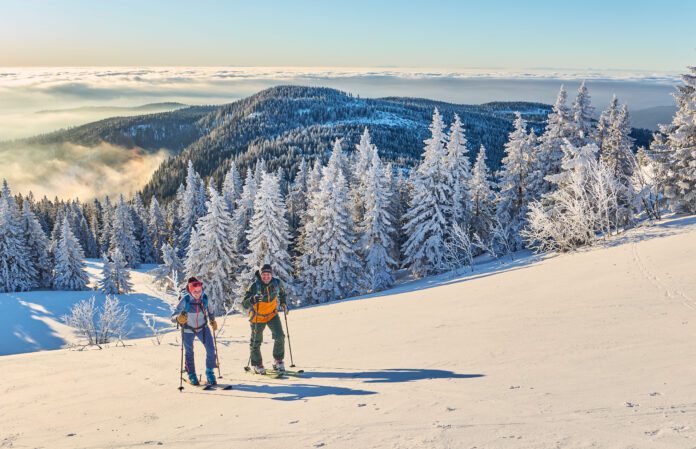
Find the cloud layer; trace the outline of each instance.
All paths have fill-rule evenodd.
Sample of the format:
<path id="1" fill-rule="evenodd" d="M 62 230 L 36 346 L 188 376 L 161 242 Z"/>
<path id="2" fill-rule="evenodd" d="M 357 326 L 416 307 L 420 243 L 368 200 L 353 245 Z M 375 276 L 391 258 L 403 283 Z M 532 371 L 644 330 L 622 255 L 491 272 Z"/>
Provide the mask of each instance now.
<path id="1" fill-rule="evenodd" d="M 115 196 L 121 193 L 128 197 L 143 187 L 157 168 L 168 156 L 166 149 L 152 154 L 137 148 L 127 149 L 103 143 L 94 147 L 66 144 L 39 148 L 24 146 L 14 146 L 10 149 L 0 149 L 0 158 L 3 162 L 2 167 L 2 177 L 7 179 L 13 191 L 28 194 L 30 190 L 38 197 L 80 198 L 84 200 L 107 195 Z"/>

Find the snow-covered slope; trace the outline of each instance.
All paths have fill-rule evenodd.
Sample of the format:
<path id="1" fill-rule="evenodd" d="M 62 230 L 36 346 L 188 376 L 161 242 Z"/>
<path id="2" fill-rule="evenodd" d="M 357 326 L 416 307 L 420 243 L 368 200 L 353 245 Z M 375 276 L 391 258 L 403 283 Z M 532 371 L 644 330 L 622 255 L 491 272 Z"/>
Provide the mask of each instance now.
<path id="1" fill-rule="evenodd" d="M 655 227 L 634 230 L 599 249 L 535 260 L 526 258 L 501 267 L 482 267 L 475 274 L 424 280 L 391 294 L 292 311 L 289 324 L 296 363 L 309 371 L 303 379 L 276 380 L 246 374 L 242 369 L 247 360 L 248 324 L 240 317 L 229 318 L 219 342 L 224 380 L 234 385 L 233 391 L 204 392 L 190 387 L 178 393 L 179 345 L 176 332 L 168 335 L 160 347 L 148 339 L 132 341 L 131 346 L 81 352 L 64 350 L 1 357 L 0 443 L 1 447 L 100 448 L 132 447 L 289 448 L 693 448 L 696 444 L 696 241 L 696 218 L 674 218 Z M 262 351 L 271 356 L 268 335 Z M 202 363 L 201 346 L 196 359 Z"/>
<path id="2" fill-rule="evenodd" d="M 0 356 L 61 348 L 81 341 L 71 328 L 62 323 L 62 317 L 70 312 L 72 306 L 78 302 L 94 296 L 98 305 L 102 304 L 105 298 L 103 292 L 91 291 L 37 291 L 14 293 L 0 293 L 0 310 L 2 314 L 4 325 L 0 327 Z M 152 334 L 142 319 L 142 312 L 152 313 L 163 327 L 169 324 L 170 307 L 166 300 L 173 301 L 152 285 L 152 276 L 146 272 L 155 266 L 143 265 L 140 269 L 132 271 L 131 276 L 134 292 L 127 295 L 117 295 L 122 304 L 127 306 L 129 313 L 128 326 L 131 330 L 129 336 L 135 338 Z M 90 277 L 90 287 L 96 286 L 102 269 L 102 261 L 88 259 L 85 265 Z"/>

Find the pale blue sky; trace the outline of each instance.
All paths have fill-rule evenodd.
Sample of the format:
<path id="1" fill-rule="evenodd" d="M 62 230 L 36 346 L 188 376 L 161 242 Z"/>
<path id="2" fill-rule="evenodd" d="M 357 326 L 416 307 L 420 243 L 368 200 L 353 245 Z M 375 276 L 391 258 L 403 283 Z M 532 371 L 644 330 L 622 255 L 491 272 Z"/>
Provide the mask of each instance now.
<path id="1" fill-rule="evenodd" d="M 487 68 L 516 70 L 536 68 L 613 70 L 634 69 L 683 72 L 686 66 L 696 64 L 696 0 L 633 1 L 587 0 L 580 2 L 538 1 L 405 1 L 353 0 L 348 2 L 318 1 L 198 1 L 130 0 L 110 1 L 80 0 L 0 0 L 0 66 L 293 66 Z"/>

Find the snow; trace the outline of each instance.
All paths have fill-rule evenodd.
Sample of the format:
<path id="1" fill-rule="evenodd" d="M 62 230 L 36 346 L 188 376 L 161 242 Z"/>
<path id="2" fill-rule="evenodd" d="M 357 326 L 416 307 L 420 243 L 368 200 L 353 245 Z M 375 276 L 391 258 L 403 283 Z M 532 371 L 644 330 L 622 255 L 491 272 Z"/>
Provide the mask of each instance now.
<path id="1" fill-rule="evenodd" d="M 538 257 L 522 254 L 504 263 L 488 261 L 475 266 L 474 272 L 451 273 L 418 281 L 372 297 L 293 310 L 288 317 L 295 363 L 307 370 L 306 378 L 278 380 L 246 374 L 242 369 L 248 358 L 249 323 L 240 316 L 229 317 L 218 342 L 223 380 L 234 385 L 231 391 L 205 392 L 186 386 L 182 393 L 177 392 L 180 349 L 177 332 L 168 333 L 159 347 L 150 339 L 129 341 L 128 346 L 86 351 L 63 350 L 0 357 L 0 370 L 3 374 L 0 444 L 8 447 L 97 448 L 166 446 L 170 447 L 301 448 L 596 448 L 693 448 L 696 435 L 696 344 L 696 277 L 692 276 L 696 250 L 696 216 L 671 218 L 652 227 L 637 228 L 598 247 L 569 254 Z M 268 358 L 272 342 L 267 337 L 261 350 Z M 35 304 L 51 311 L 50 301 Z M 197 343 L 197 358 L 203 359 L 202 347 Z M 138 272 L 133 273 L 134 284 L 140 286 Z"/>
<path id="2" fill-rule="evenodd" d="M 38 351 L 58 349 L 72 344 L 76 344 L 80 341 L 71 328 L 63 324 L 61 317 L 69 313 L 71 308 L 75 303 L 95 296 L 98 305 L 102 304 L 106 295 L 99 291 L 90 290 L 84 291 L 52 291 L 47 290 L 15 293 L 0 293 L 0 307 L 5 325 L 0 328 L 0 355 L 17 354 Z M 142 312 L 153 313 L 159 320 L 162 326 L 169 326 L 170 307 L 158 290 L 151 283 L 153 277 L 145 272 L 156 267 L 153 265 L 141 265 L 140 269 L 131 271 L 131 280 L 134 285 L 134 293 L 126 295 L 114 295 L 130 309 L 129 325 L 132 329 L 129 336 L 134 339 L 151 335 L 141 316 Z M 90 277 L 90 287 L 94 287 L 101 274 L 103 261 L 95 259 L 86 259 L 86 267 Z"/>

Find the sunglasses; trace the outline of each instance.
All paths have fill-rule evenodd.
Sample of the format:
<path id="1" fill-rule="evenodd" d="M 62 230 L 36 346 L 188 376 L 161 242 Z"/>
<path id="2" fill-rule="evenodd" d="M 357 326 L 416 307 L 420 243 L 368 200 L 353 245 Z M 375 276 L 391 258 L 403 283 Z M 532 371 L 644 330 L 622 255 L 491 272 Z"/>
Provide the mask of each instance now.
<path id="1" fill-rule="evenodd" d="M 202 282 L 192 282 L 188 285 L 192 288 L 202 287 Z"/>

